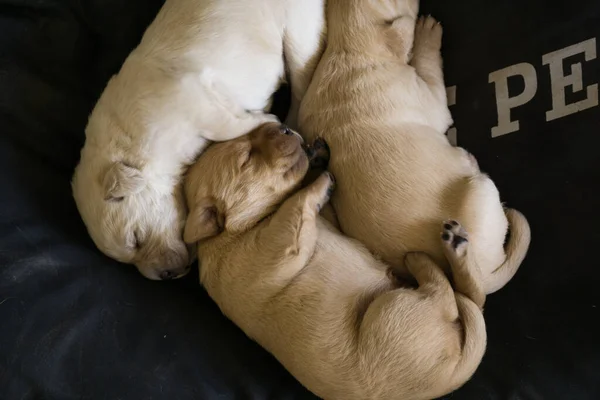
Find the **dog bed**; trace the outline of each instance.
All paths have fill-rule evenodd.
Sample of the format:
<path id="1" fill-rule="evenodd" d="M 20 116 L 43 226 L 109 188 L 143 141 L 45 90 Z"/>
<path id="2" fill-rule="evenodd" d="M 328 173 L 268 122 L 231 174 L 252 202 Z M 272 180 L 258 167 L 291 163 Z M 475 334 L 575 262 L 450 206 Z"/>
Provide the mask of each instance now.
<path id="1" fill-rule="evenodd" d="M 110 75 L 116 72 L 160 7 L 161 0 L 0 0 L 0 399 L 314 399 L 276 360 L 227 320 L 198 284 L 198 272 L 174 282 L 153 282 L 143 278 L 133 267 L 116 263 L 98 251 L 87 234 L 71 196 L 70 179 L 83 143 L 87 117 Z M 493 177 L 506 204 L 524 212 L 532 226 L 533 241 L 528 256 L 514 279 L 501 291 L 488 297 L 485 313 L 489 338 L 487 354 L 472 380 L 448 398 L 457 399 L 598 399 L 600 362 L 600 268 L 595 251 L 600 242 L 600 107 L 597 102 L 600 80 L 600 3 L 596 0 L 567 1 L 525 0 L 444 2 L 424 0 L 421 9 L 441 20 L 445 28 L 443 49 L 448 93 L 455 124 L 448 136 L 476 156 L 482 169 Z M 284 91 L 274 103 L 278 111 L 286 110 Z"/>

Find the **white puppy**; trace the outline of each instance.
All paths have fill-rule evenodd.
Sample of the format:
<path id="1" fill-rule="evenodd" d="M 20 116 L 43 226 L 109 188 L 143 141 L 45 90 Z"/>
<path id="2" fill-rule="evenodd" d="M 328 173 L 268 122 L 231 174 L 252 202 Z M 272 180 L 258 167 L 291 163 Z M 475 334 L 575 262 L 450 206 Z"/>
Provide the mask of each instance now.
<path id="1" fill-rule="evenodd" d="M 324 0 L 168 0 L 146 32 L 140 44 L 127 58 L 118 74 L 112 77 L 91 115 L 86 130 L 86 142 L 73 178 L 73 194 L 83 220 L 94 242 L 104 253 L 122 262 L 135 264 L 143 275 L 151 279 L 172 279 L 185 275 L 194 256 L 182 241 L 182 232 L 187 212 L 181 190 L 182 173 L 210 141 L 221 141 L 235 138 L 268 121 L 277 121 L 276 117 L 262 112 L 270 106 L 272 96 L 285 76 L 284 56 L 288 69 L 293 101 L 288 122 L 293 125 L 298 106 L 308 85 L 324 44 L 325 17 Z"/>

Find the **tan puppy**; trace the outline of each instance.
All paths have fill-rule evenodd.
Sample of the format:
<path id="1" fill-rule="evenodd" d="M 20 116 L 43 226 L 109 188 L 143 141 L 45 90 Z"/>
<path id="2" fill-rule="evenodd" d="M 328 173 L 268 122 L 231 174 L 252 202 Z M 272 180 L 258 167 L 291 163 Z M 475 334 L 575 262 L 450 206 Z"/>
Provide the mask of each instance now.
<path id="1" fill-rule="evenodd" d="M 325 26 L 324 0 L 167 0 L 137 47 L 129 56 L 120 70 L 109 82 L 91 115 L 86 130 L 86 142 L 73 177 L 73 194 L 79 211 L 91 237 L 102 252 L 119 261 L 134 264 L 145 277 L 152 279 L 173 279 L 184 275 L 195 255 L 183 243 L 182 236 L 186 213 L 181 184 L 183 172 L 211 141 L 224 141 L 244 134 L 267 121 L 277 121 L 276 117 L 262 112 L 270 106 L 273 93 L 284 79 L 286 66 L 293 92 L 290 118 L 293 122 L 323 47 Z"/>
<path id="2" fill-rule="evenodd" d="M 309 162 L 301 146 L 301 139 L 276 124 L 267 124 L 248 135 L 229 142 L 213 144 L 189 170 L 185 186 L 190 212 L 183 235 L 188 243 L 199 241 L 200 280 L 221 310 L 249 336 L 269 351 L 308 389 L 326 400 L 394 400 L 429 399 L 443 395 L 457 388 L 470 378 L 481 361 L 486 345 L 486 330 L 481 310 L 485 296 L 476 286 L 469 270 L 467 233 L 456 222 L 450 221 L 442 245 L 452 267 L 458 293 L 454 292 L 444 273 L 424 253 L 410 253 L 405 263 L 418 282 L 419 289 L 396 288 L 390 279 L 386 265 L 378 261 L 357 241 L 346 237 L 317 215 L 320 207 L 327 202 L 333 186 L 332 176 L 326 171 L 306 188 L 294 193 L 306 174 Z"/>
<path id="3" fill-rule="evenodd" d="M 332 154 L 329 168 L 339 182 L 332 202 L 342 231 L 364 243 L 368 248 L 406 275 L 403 260 L 407 251 L 426 251 L 440 265 L 448 267 L 440 240 L 440 220 L 451 219 L 459 221 L 470 234 L 467 261 L 479 275 L 484 291 L 489 294 L 501 288 L 513 277 L 525 256 L 530 242 L 530 229 L 525 217 L 515 210 L 504 210 L 494 183 L 478 169 L 477 161 L 464 150 L 451 146 L 444 134 L 452 122 L 447 105 L 442 69 L 441 48 L 442 28 L 432 17 L 423 18 L 415 25 L 419 0 L 329 0 L 328 5 L 328 43 L 300 109 L 299 118 L 300 131 L 309 141 L 320 135 L 329 143 Z M 505 249 L 504 242 L 510 224 L 511 233 Z"/>

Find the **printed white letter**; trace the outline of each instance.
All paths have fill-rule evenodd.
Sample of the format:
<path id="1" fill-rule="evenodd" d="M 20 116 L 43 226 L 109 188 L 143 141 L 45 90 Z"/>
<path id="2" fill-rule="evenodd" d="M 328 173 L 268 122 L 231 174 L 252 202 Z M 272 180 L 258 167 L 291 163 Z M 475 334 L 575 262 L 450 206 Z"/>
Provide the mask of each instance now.
<path id="1" fill-rule="evenodd" d="M 583 91 L 582 66 L 580 62 L 571 65 L 571 75 L 565 75 L 563 67 L 563 61 L 567 58 L 581 53 L 585 53 L 585 61 L 589 61 L 596 58 L 596 39 L 593 38 L 585 41 L 545 55 L 542 58 L 544 65 L 549 65 L 552 90 L 552 109 L 546 113 L 546 121 L 554 120 L 598 105 L 598 84 L 589 85 L 586 89 L 586 98 L 570 104 L 566 104 L 565 93 L 565 87 L 572 86 L 573 93 Z"/>
<path id="2" fill-rule="evenodd" d="M 489 83 L 495 83 L 498 118 L 498 125 L 492 128 L 492 137 L 496 137 L 520 130 L 519 129 L 519 121 L 511 121 L 510 114 L 511 109 L 522 105 L 528 102 L 533 98 L 537 91 L 537 78 L 535 69 L 530 63 L 521 63 L 490 73 L 489 78 Z M 524 89 L 522 93 L 516 96 L 509 97 L 508 78 L 513 77 L 518 75 L 522 76 L 524 83 Z"/>

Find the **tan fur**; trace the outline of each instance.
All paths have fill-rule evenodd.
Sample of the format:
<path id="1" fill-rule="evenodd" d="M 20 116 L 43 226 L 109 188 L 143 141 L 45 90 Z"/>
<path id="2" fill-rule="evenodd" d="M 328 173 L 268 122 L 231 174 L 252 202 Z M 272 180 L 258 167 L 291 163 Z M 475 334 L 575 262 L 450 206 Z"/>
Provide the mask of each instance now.
<path id="1" fill-rule="evenodd" d="M 308 162 L 297 136 L 283 134 L 276 124 L 266 124 L 249 135 L 227 142 L 213 144 L 189 170 L 185 185 L 186 196 L 191 211 L 186 226 L 186 242 L 199 241 L 200 280 L 221 310 L 249 336 L 269 351 L 309 390 L 327 400 L 396 400 L 431 399 L 448 393 L 462 385 L 474 372 L 482 359 L 486 345 L 485 323 L 480 309 L 486 296 L 478 287 L 466 261 L 469 253 L 467 233 L 454 221 L 442 246 L 451 265 L 459 293 L 455 293 L 441 269 L 424 253 L 410 253 L 405 263 L 418 282 L 418 289 L 397 288 L 388 276 L 388 267 L 377 259 L 360 243 L 343 235 L 318 215 L 318 211 L 327 201 L 333 186 L 332 176 L 326 172 L 304 189 L 297 191 L 307 171 Z M 458 246 L 454 245 L 458 236 L 463 238 Z"/>
<path id="2" fill-rule="evenodd" d="M 465 150 L 451 146 L 444 134 L 452 122 L 447 105 L 442 69 L 441 48 L 442 28 L 432 17 L 422 18 L 416 23 L 418 0 L 329 0 L 328 5 L 328 43 L 300 109 L 299 120 L 300 131 L 309 142 L 319 135 L 326 140 L 332 152 L 329 168 L 338 181 L 339 187 L 332 200 L 342 231 L 364 243 L 369 249 L 397 268 L 400 275 L 408 275 L 402 260 L 408 251 L 424 251 L 448 271 L 448 267 L 439 238 L 440 220 L 457 219 L 470 233 L 469 263 L 480 270 L 485 292 L 489 294 L 503 287 L 515 274 L 527 252 L 530 240 L 529 226 L 524 216 L 514 210 L 504 210 L 494 183 L 480 171 L 476 162 Z M 513 233 L 505 250 L 503 245 L 510 223 Z"/>
<path id="3" fill-rule="evenodd" d="M 184 245 L 182 234 L 187 212 L 182 194 L 182 173 L 211 141 L 223 141 L 243 135 L 263 123 L 278 119 L 264 112 L 270 105 L 273 93 L 287 76 L 292 88 L 293 102 L 288 123 L 295 124 L 297 109 L 308 85 L 324 44 L 325 20 L 324 0 L 167 0 L 139 44 L 126 59 L 121 69 L 108 83 L 90 117 L 86 130 L 86 141 L 73 177 L 73 193 L 78 209 L 91 237 L 101 251 L 120 262 L 135 264 L 143 275 L 151 279 L 172 279 L 185 275 L 196 254 Z"/>

